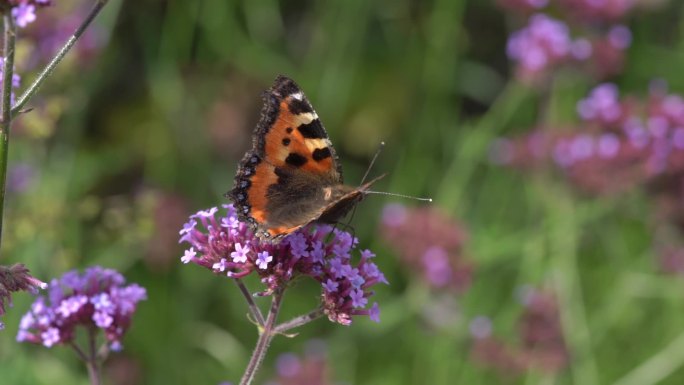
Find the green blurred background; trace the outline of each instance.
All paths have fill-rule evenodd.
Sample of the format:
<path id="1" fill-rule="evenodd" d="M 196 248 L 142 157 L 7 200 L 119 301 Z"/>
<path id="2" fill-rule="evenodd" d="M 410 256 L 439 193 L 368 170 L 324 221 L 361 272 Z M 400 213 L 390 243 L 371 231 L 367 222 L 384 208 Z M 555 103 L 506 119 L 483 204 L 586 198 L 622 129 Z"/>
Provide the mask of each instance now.
<path id="1" fill-rule="evenodd" d="M 141 303 L 121 353 L 111 356 L 104 371 L 110 384 L 212 384 L 239 380 L 257 338 L 255 327 L 247 320 L 245 303 L 232 283 L 196 266 L 181 264 L 177 235 L 181 224 L 195 211 L 227 202 L 221 195 L 231 187 L 237 162 L 248 148 L 261 106 L 260 94 L 279 73 L 292 77 L 305 91 L 325 125 L 341 159 L 347 183 L 358 184 L 380 141 L 388 143 L 372 173 L 389 173 L 376 190 L 435 197 L 432 206 L 462 223 L 469 235 L 462 254 L 474 267 L 471 287 L 459 294 L 431 289 L 415 268 L 403 263 L 378 231 L 383 205 L 400 199 L 373 195 L 361 204 L 353 223 L 362 248 L 371 248 L 392 285 L 376 288 L 382 312 L 379 325 L 360 317 L 348 328 L 321 319 L 302 328 L 296 338 L 277 337 L 256 383 L 274 379 L 276 358 L 284 352 L 303 353 L 310 339 L 323 339 L 327 350 L 329 384 L 680 384 L 684 382 L 684 284 L 680 276 L 662 273 L 653 255 L 652 199 L 639 188 L 605 198 L 582 195 L 555 173 L 526 174 L 489 163 L 489 144 L 497 137 L 526 131 L 538 121 L 540 106 L 549 102 L 547 122 L 576 123 L 575 104 L 597 81 L 575 72 L 560 74 L 546 94 L 517 82 L 506 54 L 506 39 L 516 23 L 491 1 L 252 1 L 114 0 L 99 17 L 88 40 L 67 59 L 33 102 L 34 111 L 17 118 L 10 145 L 10 167 L 21 165 L 29 170 L 25 185 L 8 194 L 0 264 L 25 262 L 36 276 L 46 281 L 68 270 L 97 264 L 118 269 L 130 280 L 147 288 L 149 299 Z M 490 317 L 493 335 L 514 347 L 519 342 L 519 318 L 525 309 L 515 295 L 527 286 L 553 292 L 569 360 L 561 369 L 550 371 L 537 367 L 515 372 L 492 368 L 473 358 L 470 325 L 475 316 Z M 665 78 L 673 91 L 684 90 L 684 35 L 681 2 L 673 1 L 625 20 L 634 34 L 623 71 L 613 79 L 624 92 L 645 93 L 652 78 Z M 70 350 L 15 343 L 17 324 L 33 298 L 20 293 L 5 318 L 6 329 L 0 332 L 0 384 L 87 384 L 86 372 Z M 54 0 L 59 6 L 39 12 L 35 25 L 21 32 L 17 70 L 27 85 L 47 58 L 35 60 L 38 24 L 59 23 L 90 5 L 87 1 Z M 315 306 L 319 288 L 303 282 L 286 295 L 282 320 L 308 311 Z M 259 283 L 247 282 L 256 292 Z"/>

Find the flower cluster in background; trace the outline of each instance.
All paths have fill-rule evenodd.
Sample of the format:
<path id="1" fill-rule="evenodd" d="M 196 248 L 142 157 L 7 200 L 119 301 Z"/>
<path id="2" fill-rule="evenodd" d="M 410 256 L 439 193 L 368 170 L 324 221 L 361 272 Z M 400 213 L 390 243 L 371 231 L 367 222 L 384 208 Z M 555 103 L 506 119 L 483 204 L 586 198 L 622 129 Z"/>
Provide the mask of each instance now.
<path id="1" fill-rule="evenodd" d="M 625 51 L 631 44 L 632 37 L 630 29 L 621 23 L 623 18 L 638 6 L 637 1 L 627 0 L 608 0 L 604 1 L 582 0 L 500 0 L 499 6 L 527 19 L 526 25 L 511 34 L 508 41 L 507 54 L 517 64 L 516 76 L 525 83 L 539 84 L 555 70 L 562 66 L 571 65 L 588 73 L 599 79 L 603 79 L 620 73 L 624 65 Z M 549 14 L 560 15 L 561 19 L 552 18 Z"/>
<path id="2" fill-rule="evenodd" d="M 48 296 L 38 297 L 27 314 L 22 318 L 17 338 L 18 342 L 27 342 L 39 344 L 49 347 L 60 344 L 68 344 L 75 340 L 78 326 L 89 330 L 98 329 L 103 331 L 106 340 L 112 350 L 118 350 L 122 348 L 121 340 L 131 324 L 131 320 L 139 301 L 146 299 L 146 290 L 136 284 L 125 285 L 125 278 L 115 270 L 98 267 L 90 267 L 82 274 L 76 271 L 67 272 L 59 279 L 54 279 L 50 284 Z"/>
<path id="3" fill-rule="evenodd" d="M 485 317 L 477 317 L 471 322 L 470 331 L 474 339 L 471 352 L 472 359 L 484 366 L 494 368 L 504 375 L 511 375 L 520 374 L 532 369 L 548 373 L 555 373 L 566 367 L 569 362 L 568 351 L 564 341 L 556 299 L 552 292 L 528 288 L 522 288 L 520 299 L 525 308 L 518 320 L 518 344 L 511 344 L 503 341 L 492 335 L 492 328 L 491 321 Z"/>
<path id="4" fill-rule="evenodd" d="M 500 7 L 513 12 L 524 15 L 543 10 L 556 10 L 561 14 L 575 22 L 582 23 L 605 23 L 617 21 L 626 16 L 631 12 L 638 8 L 647 8 L 653 2 L 638 0 L 498 0 L 497 2 Z"/>
<path id="5" fill-rule="evenodd" d="M 513 139 L 499 139 L 492 145 L 491 154 L 493 162 L 521 168 L 539 167 L 552 162 L 567 175 L 570 180 L 584 191 L 599 194 L 622 192 L 637 186 L 653 183 L 660 184 L 664 178 L 684 176 L 684 99 L 678 94 L 668 94 L 660 87 L 653 87 L 648 99 L 643 101 L 635 97 L 621 98 L 616 84 L 605 83 L 594 88 L 585 99 L 579 100 L 577 110 L 583 126 L 579 128 L 553 129 L 542 127 L 532 132 Z"/>
<path id="6" fill-rule="evenodd" d="M 369 299 L 374 293 L 371 289 L 376 283 L 388 283 L 383 274 L 372 260 L 374 254 L 368 250 L 360 250 L 360 259 L 355 265 L 352 261 L 358 240 L 350 234 L 327 225 L 309 226 L 290 235 L 278 244 L 260 241 L 244 223 L 238 221 L 233 205 L 224 205 L 225 213 L 217 216 L 219 209 L 213 208 L 195 213 L 180 231 L 180 241 L 190 244 L 181 259 L 183 263 L 194 263 L 219 274 L 234 278 L 241 278 L 253 273 L 258 274 L 266 288 L 260 295 L 268 295 L 285 288 L 294 279 L 300 276 L 308 276 L 319 282 L 323 290 L 321 302 L 325 313 L 332 322 L 349 325 L 353 315 L 368 315 L 373 320 L 379 323 L 379 309 L 376 303 L 369 307 Z"/>
<path id="7" fill-rule="evenodd" d="M 449 218 L 442 212 L 430 207 L 409 208 L 399 204 L 388 204 L 383 211 L 381 230 L 382 236 L 408 266 L 413 270 L 421 272 L 424 279 L 431 286 L 438 289 L 448 289 L 460 292 L 467 290 L 471 283 L 473 271 L 473 265 L 463 258 L 463 244 L 467 238 L 467 233 L 463 226 Z"/>
<path id="8" fill-rule="evenodd" d="M 319 340 L 313 340 L 307 342 L 303 356 L 292 353 L 285 353 L 280 355 L 276 361 L 276 372 L 277 376 L 266 383 L 269 385 L 299 385 L 303 384 L 312 385 L 329 385 L 334 383 L 330 379 L 330 372 L 325 343 Z"/>
<path id="9" fill-rule="evenodd" d="M 555 128 L 541 127 L 515 138 L 500 138 L 492 144 L 490 155 L 493 162 L 521 169 L 534 169 L 553 164 L 575 186 L 581 191 L 593 195 L 615 195 L 642 187 L 654 200 L 656 210 L 653 219 L 657 229 L 670 226 L 684 232 L 684 182 L 684 98 L 680 95 L 667 92 L 664 84 L 658 80 L 651 87 L 648 97 L 644 100 L 634 96 L 621 97 L 618 87 L 610 83 L 600 84 L 591 91 L 588 96 L 577 103 L 577 113 L 582 123 L 580 127 Z M 663 270 L 677 272 L 681 253 L 672 251 L 678 247 L 672 236 L 657 238 L 658 247 L 666 251 L 660 252 L 659 263 Z"/>

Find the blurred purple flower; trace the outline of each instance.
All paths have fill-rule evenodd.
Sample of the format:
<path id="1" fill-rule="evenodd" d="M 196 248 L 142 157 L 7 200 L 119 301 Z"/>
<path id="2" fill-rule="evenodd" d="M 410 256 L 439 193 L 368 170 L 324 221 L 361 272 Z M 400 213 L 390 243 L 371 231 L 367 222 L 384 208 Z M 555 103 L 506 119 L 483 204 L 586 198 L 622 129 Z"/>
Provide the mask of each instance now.
<path id="1" fill-rule="evenodd" d="M 16 21 L 17 26 L 21 27 L 25 27 L 36 19 L 35 11 L 35 7 L 33 4 L 25 3 L 21 3 L 13 8 L 11 12 Z"/>
<path id="2" fill-rule="evenodd" d="M 631 45 L 632 37 L 631 31 L 626 26 L 618 25 L 611 28 L 608 33 L 608 40 L 615 48 L 623 50 L 627 48 Z"/>
<path id="3" fill-rule="evenodd" d="M 532 74 L 540 72 L 563 61 L 571 51 L 572 42 L 567 24 L 543 14 L 536 14 L 530 17 L 528 26 L 513 33 L 510 37 L 507 44 L 507 53 L 510 58 L 520 64 L 523 72 Z"/>
<path id="4" fill-rule="evenodd" d="M 318 340 L 312 340 L 307 342 L 304 355 L 299 355 L 292 353 L 285 353 L 280 355 L 276 360 L 276 378 L 270 380 L 265 384 L 290 385 L 332 385 L 333 383 L 330 379 L 330 374 L 328 367 L 327 349 L 324 343 Z"/>
<path id="5" fill-rule="evenodd" d="M 465 227 L 435 209 L 425 208 L 407 208 L 397 204 L 388 204 L 383 211 L 382 235 L 390 246 L 398 253 L 402 261 L 407 264 L 412 271 L 420 272 L 425 281 L 433 288 L 452 290 L 459 292 L 465 291 L 470 285 L 472 276 L 473 266 L 462 257 L 462 248 L 467 236 Z"/>
<path id="6" fill-rule="evenodd" d="M 27 291 L 35 294 L 40 289 L 47 289 L 47 284 L 35 278 L 29 274 L 29 271 L 24 264 L 15 264 L 9 267 L 0 265 L 0 316 L 4 315 L 6 310 L 6 305 L 12 306 L 12 298 L 11 293 L 19 291 Z M 0 322 L 0 330 L 4 328 L 4 323 Z"/>
<path id="7" fill-rule="evenodd" d="M 527 288 L 523 304 L 525 308 L 518 321 L 519 341 L 517 345 L 505 343 L 492 335 L 492 324 L 489 318 L 481 316 L 472 320 L 470 324 L 470 332 L 474 339 L 471 353 L 473 360 L 485 366 L 495 368 L 508 378 L 511 374 L 515 375 L 520 374 L 532 368 L 549 373 L 556 373 L 568 365 L 569 357 L 562 332 L 557 304 L 554 295 L 548 292 Z"/>
<path id="8" fill-rule="evenodd" d="M 590 121 L 595 120 L 605 124 L 615 123 L 621 117 L 622 111 L 619 101 L 619 92 L 616 84 L 604 83 L 593 89 L 587 98 L 580 100 L 577 104 L 577 110 L 580 117 L 585 120 Z"/>
<path id="9" fill-rule="evenodd" d="M 14 193 L 22 193 L 29 189 L 34 180 L 35 180 L 36 174 L 35 168 L 31 165 L 26 163 L 15 163 L 9 167 L 6 185 L 7 191 Z"/>
<path id="10" fill-rule="evenodd" d="M 476 339 L 483 339 L 491 336 L 492 328 L 492 324 L 491 319 L 485 316 L 477 316 L 470 322 L 469 329 L 471 335 Z"/>
<path id="11" fill-rule="evenodd" d="M 610 22 L 618 20 L 626 15 L 637 3 L 633 0 L 558 0 L 560 6 L 573 17 L 576 21 L 581 23 L 600 22 Z"/>
<path id="12" fill-rule="evenodd" d="M 61 279 L 52 279 L 47 300 L 44 296 L 38 297 L 29 312 L 25 314 L 21 322 L 16 341 L 40 344 L 50 348 L 57 344 L 68 344 L 74 340 L 77 327 L 102 329 L 111 350 L 120 350 L 122 338 L 130 326 L 132 317 L 139 301 L 146 299 L 146 290 L 136 284 L 125 286 L 125 278 L 114 270 L 97 266 L 86 269 L 82 275 L 75 271 L 66 272 Z"/>
<path id="13" fill-rule="evenodd" d="M 349 325 L 354 315 L 371 315 L 371 309 L 365 309 L 369 297 L 373 295 L 372 286 L 378 283 L 387 283 L 385 277 L 371 260 L 374 254 L 366 250 L 362 251 L 358 262 L 354 267 L 351 256 L 358 240 L 349 234 L 327 225 L 309 226 L 292 234 L 277 244 L 263 242 L 256 238 L 246 225 L 237 221 L 234 205 L 224 205 L 225 214 L 219 214 L 217 208 L 201 211 L 191 217 L 180 231 L 180 242 L 190 246 L 181 258 L 182 263 L 191 262 L 228 277 L 241 278 L 253 273 L 257 274 L 266 288 L 260 295 L 267 295 L 284 288 L 298 276 L 308 276 L 319 282 L 322 288 L 321 300 L 325 313 L 332 322 Z"/>

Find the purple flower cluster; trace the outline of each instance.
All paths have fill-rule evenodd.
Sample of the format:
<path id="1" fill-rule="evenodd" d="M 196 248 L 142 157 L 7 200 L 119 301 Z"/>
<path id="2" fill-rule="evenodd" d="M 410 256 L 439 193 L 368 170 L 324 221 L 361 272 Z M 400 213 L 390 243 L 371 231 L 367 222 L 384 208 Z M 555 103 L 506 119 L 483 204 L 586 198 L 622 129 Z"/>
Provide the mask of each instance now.
<path id="1" fill-rule="evenodd" d="M 11 12 L 16 22 L 17 26 L 22 27 L 22 28 L 35 21 L 36 17 L 35 12 L 37 8 L 51 5 L 52 4 L 51 0 L 5 0 L 5 3 L 11 8 Z"/>
<path id="2" fill-rule="evenodd" d="M 43 289 L 47 288 L 47 284 L 31 276 L 28 269 L 24 264 L 15 264 L 8 267 L 4 266 L 0 266 L 0 316 L 5 315 L 5 307 L 7 302 L 11 307 L 12 301 L 11 293 L 19 291 L 28 291 L 33 293 L 37 293 L 38 289 Z M 0 321 L 0 330 L 4 328 L 4 324 Z"/>
<path id="3" fill-rule="evenodd" d="M 425 280 L 433 287 L 437 289 L 449 289 L 459 292 L 463 292 L 471 285 L 473 266 L 464 259 L 462 249 L 467 236 L 464 227 L 441 212 L 430 208 L 408 208 L 398 204 L 391 204 L 384 207 L 381 233 L 387 241 L 397 252 L 403 261 L 413 269 L 421 272 Z"/>
<path id="4" fill-rule="evenodd" d="M 74 341 L 78 325 L 93 330 L 102 329 L 112 350 L 120 350 L 123 336 L 129 327 L 138 302 L 146 298 L 146 290 L 135 283 L 125 286 L 125 278 L 115 270 L 99 267 L 92 267 L 85 270 L 84 275 L 74 271 L 67 272 L 59 279 L 55 279 L 51 282 L 47 298 L 42 296 L 37 298 L 31 309 L 21 320 L 17 341 L 41 344 L 47 347 Z"/>
<path id="5" fill-rule="evenodd" d="M 330 367 L 327 355 L 327 348 L 324 342 L 319 340 L 311 340 L 306 343 L 304 355 L 298 355 L 294 353 L 284 353 L 279 356 L 276 361 L 276 377 L 266 383 L 270 385 L 298 385 L 302 384 L 313 385 L 331 385 L 334 383 L 330 378 Z"/>
<path id="6" fill-rule="evenodd" d="M 216 207 L 193 214 L 180 232 L 180 241 L 190 245 L 181 258 L 182 263 L 194 263 L 219 274 L 234 278 L 241 278 L 253 273 L 259 275 L 266 288 L 260 295 L 269 295 L 284 288 L 297 276 L 308 276 L 319 282 L 323 289 L 321 302 L 325 313 L 332 322 L 349 325 L 353 315 L 368 315 L 373 320 L 379 323 L 379 309 L 376 302 L 368 309 L 368 298 L 375 293 L 369 289 L 377 283 L 388 283 L 383 274 L 371 260 L 375 255 L 368 250 L 361 251 L 358 263 L 352 264 L 352 255 L 358 240 L 348 233 L 326 225 L 309 226 L 292 234 L 277 244 L 262 242 L 256 238 L 246 224 L 238 221 L 233 205 L 224 205 L 225 214 L 220 214 Z"/>
<path id="7" fill-rule="evenodd" d="M 625 17 L 639 5 L 640 1 L 630 0 L 498 0 L 497 3 L 501 8 L 520 14 L 525 15 L 542 10 L 548 7 L 550 12 L 563 15 L 574 22 L 584 24 L 610 23 L 621 19 Z"/>
<path id="8" fill-rule="evenodd" d="M 581 20 L 595 22 L 599 21 L 608 22 L 617 20 L 626 16 L 636 5 L 638 1 L 630 0 L 558 0 L 562 8 L 573 15 L 576 19 Z"/>
<path id="9" fill-rule="evenodd" d="M 500 139 L 492 146 L 491 157 L 497 163 L 526 167 L 546 164 L 546 160 L 550 158 L 577 184 L 585 190 L 600 193 L 620 191 L 640 184 L 649 183 L 659 177 L 684 173 L 684 98 L 676 94 L 667 94 L 660 86 L 653 89 L 647 102 L 633 97 L 621 98 L 616 84 L 604 83 L 594 88 L 585 99 L 580 100 L 577 105 L 578 114 L 584 125 L 583 129 L 548 130 L 541 130 L 517 139 Z"/>
<path id="10" fill-rule="evenodd" d="M 593 37 L 589 37 L 584 34 L 577 38 L 572 38 L 569 26 L 564 22 L 550 17 L 542 13 L 538 13 L 530 16 L 528 25 L 510 35 L 507 45 L 507 55 L 514 61 L 518 63 L 517 75 L 521 80 L 531 83 L 536 82 L 546 74 L 562 65 L 572 63 L 586 65 L 589 71 L 594 73 L 599 77 L 603 77 L 613 74 L 622 67 L 623 51 L 631 45 L 631 33 L 628 28 L 621 25 L 615 25 L 607 29 L 606 34 Z"/>
<path id="11" fill-rule="evenodd" d="M 470 325 L 470 330 L 474 340 L 471 350 L 472 359 L 482 365 L 496 369 L 508 378 L 511 374 L 515 375 L 523 373 L 532 368 L 550 373 L 557 373 L 569 364 L 569 355 L 564 339 L 557 302 L 553 293 L 547 291 L 525 288 L 522 292 L 521 299 L 525 308 L 518 320 L 519 343 L 515 345 L 504 342 L 492 335 L 492 328 L 491 321 L 487 318 L 482 316 L 474 318 Z"/>
<path id="12" fill-rule="evenodd" d="M 536 14 L 530 17 L 528 25 L 512 34 L 507 42 L 507 54 L 513 60 L 519 63 L 523 71 L 535 73 L 564 61 L 570 53 L 573 43 L 567 25 L 544 14 Z"/>
<path id="13" fill-rule="evenodd" d="M 528 14 L 539 10 L 546 7 L 550 0 L 498 0 L 497 3 L 501 8 L 512 11 L 524 14 Z"/>

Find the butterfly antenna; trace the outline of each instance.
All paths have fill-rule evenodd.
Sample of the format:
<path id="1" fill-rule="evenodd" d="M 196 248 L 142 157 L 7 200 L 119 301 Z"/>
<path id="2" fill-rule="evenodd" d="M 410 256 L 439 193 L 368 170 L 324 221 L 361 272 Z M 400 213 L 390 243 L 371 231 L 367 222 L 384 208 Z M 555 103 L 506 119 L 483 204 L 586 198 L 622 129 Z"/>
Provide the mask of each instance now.
<path id="1" fill-rule="evenodd" d="M 381 141 L 379 146 L 370 163 L 364 175 L 361 180 L 360 185 L 363 185 L 367 178 L 374 164 L 385 145 L 385 141 Z M 353 219 L 355 215 L 357 206 L 355 205 L 352 210 L 350 217 L 346 224 L 347 225 L 349 225 Z"/>
<path id="2" fill-rule="evenodd" d="M 381 142 L 368 167 L 359 185 L 363 185 L 363 184 L 368 176 L 374 164 L 385 145 L 385 141 Z"/>
<path id="3" fill-rule="evenodd" d="M 421 197 L 417 197 L 408 195 L 394 193 L 386 192 L 382 192 L 366 190 L 363 192 L 366 194 L 373 194 L 386 195 L 417 200 L 422 201 L 432 202 L 432 198 Z"/>

